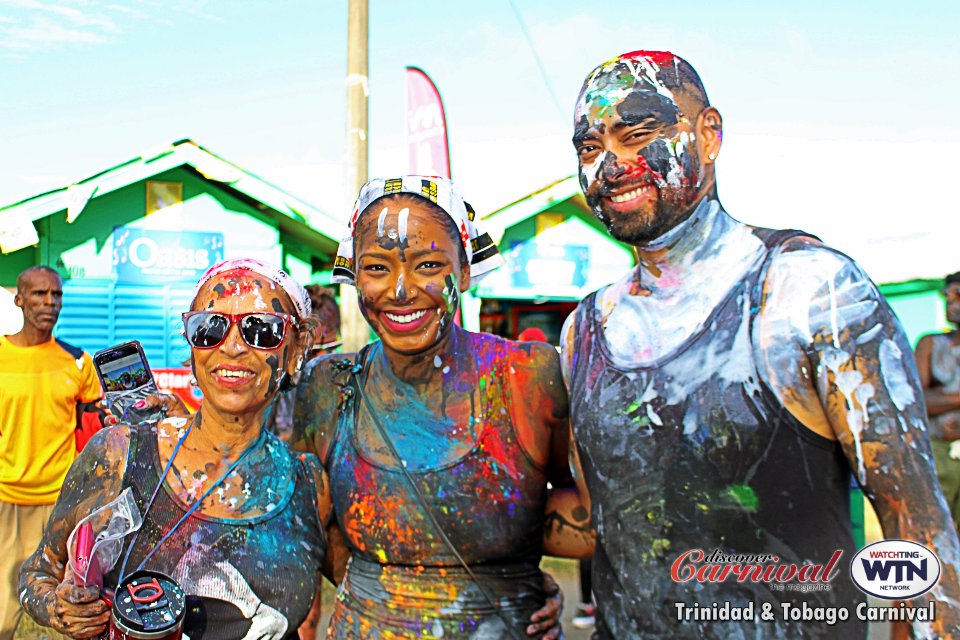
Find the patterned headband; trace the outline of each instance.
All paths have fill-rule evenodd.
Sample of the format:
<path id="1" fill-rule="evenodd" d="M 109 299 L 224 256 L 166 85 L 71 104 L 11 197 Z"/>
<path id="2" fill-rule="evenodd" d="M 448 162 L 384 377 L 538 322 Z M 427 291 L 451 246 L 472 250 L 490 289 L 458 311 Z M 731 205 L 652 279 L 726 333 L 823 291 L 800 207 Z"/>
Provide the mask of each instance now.
<path id="1" fill-rule="evenodd" d="M 357 222 L 359 218 L 369 206 L 382 197 L 401 193 L 410 194 L 426 199 L 436 205 L 446 213 L 455 224 L 470 267 L 471 282 L 475 282 L 503 263 L 503 259 L 488 233 L 484 232 L 475 212 L 462 198 L 448 179 L 433 176 L 407 175 L 399 178 L 370 180 L 362 187 L 348 223 L 346 232 L 339 246 L 332 277 L 335 283 L 355 284 L 353 245 Z"/>
<path id="2" fill-rule="evenodd" d="M 250 258 L 227 259 L 212 266 L 200 277 L 194 291 L 194 299 L 199 292 L 203 285 L 215 276 L 225 272 L 236 270 L 247 270 L 263 276 L 278 284 L 288 295 L 295 307 L 300 318 L 307 318 L 311 315 L 312 303 L 305 289 L 286 272 L 278 268 Z"/>

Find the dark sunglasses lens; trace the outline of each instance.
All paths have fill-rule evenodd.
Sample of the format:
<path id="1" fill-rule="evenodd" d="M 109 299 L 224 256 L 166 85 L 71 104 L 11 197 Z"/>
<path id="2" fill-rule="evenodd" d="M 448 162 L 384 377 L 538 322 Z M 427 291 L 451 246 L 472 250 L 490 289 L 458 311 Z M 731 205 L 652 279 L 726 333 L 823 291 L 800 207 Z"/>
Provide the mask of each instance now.
<path id="1" fill-rule="evenodd" d="M 241 334 L 244 340 L 252 347 L 263 349 L 271 349 L 280 345 L 284 335 L 284 321 L 282 317 L 266 314 L 254 314 L 244 317 L 241 323 Z"/>
<path id="2" fill-rule="evenodd" d="M 186 325 L 186 335 L 191 345 L 202 348 L 207 348 L 216 346 L 222 342 L 228 333 L 230 325 L 229 319 L 219 314 L 203 313 L 188 317 Z"/>

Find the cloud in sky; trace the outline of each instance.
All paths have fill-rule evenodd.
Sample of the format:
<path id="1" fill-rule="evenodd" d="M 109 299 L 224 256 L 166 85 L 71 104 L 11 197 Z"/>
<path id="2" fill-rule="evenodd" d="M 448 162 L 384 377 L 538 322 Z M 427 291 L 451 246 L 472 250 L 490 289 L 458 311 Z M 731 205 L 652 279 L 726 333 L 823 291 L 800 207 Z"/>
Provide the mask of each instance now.
<path id="1" fill-rule="evenodd" d="M 109 42 L 112 35 L 122 32 L 115 20 L 96 6 L 85 4 L 74 4 L 43 2 L 36 0 L 0 0 L 0 10 L 7 12 L 0 20 L 0 48 L 16 54 L 21 54 L 78 45 L 99 45 Z"/>
<path id="2" fill-rule="evenodd" d="M 110 44 L 122 39 L 124 32 L 134 23 L 148 22 L 165 25 L 174 24 L 171 15 L 181 14 L 211 22 L 222 22 L 222 18 L 204 9 L 206 3 L 178 1 L 163 3 L 153 0 L 139 0 L 126 4 L 85 0 L 46 1 L 36 0 L 0 0 L 0 49 L 21 57 L 28 54 L 74 47 Z"/>

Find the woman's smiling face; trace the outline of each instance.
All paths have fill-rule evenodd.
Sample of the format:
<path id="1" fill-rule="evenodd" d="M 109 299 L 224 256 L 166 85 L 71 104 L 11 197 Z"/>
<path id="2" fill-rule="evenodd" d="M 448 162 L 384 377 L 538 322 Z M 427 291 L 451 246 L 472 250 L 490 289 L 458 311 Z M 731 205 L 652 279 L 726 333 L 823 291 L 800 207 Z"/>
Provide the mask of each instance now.
<path id="1" fill-rule="evenodd" d="M 195 377 L 204 397 L 204 403 L 215 408 L 220 414 L 238 416 L 258 411 L 266 407 L 277 391 L 283 372 L 293 374 L 298 348 L 298 333 L 294 321 L 285 322 L 283 340 L 276 348 L 270 350 L 253 348 L 242 339 L 238 324 L 232 324 L 224 340 L 216 347 L 201 349 L 192 347 L 192 358 Z M 225 314 L 268 313 L 295 315 L 294 307 L 287 294 L 275 282 L 264 276 L 245 270 L 233 270 L 216 275 L 204 284 L 193 301 L 192 310 L 216 312 Z"/>
<path id="2" fill-rule="evenodd" d="M 355 240 L 356 257 L 356 281 L 362 313 L 386 348 L 402 354 L 414 354 L 428 349 L 439 341 L 451 324 L 459 302 L 460 293 L 469 287 L 469 267 L 462 258 L 464 254 L 455 234 L 452 220 L 424 199 L 416 196 L 401 195 L 382 198 L 368 207 L 358 222 Z"/>

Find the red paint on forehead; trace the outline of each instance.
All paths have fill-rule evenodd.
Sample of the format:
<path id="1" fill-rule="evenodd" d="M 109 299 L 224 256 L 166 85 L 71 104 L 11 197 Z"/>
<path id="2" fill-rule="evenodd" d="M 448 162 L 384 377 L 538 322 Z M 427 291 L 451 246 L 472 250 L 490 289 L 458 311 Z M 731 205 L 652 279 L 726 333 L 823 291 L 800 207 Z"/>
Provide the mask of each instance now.
<path id="1" fill-rule="evenodd" d="M 238 267 L 216 274 L 211 280 L 223 282 L 228 285 L 227 293 L 231 295 L 242 295 L 253 291 L 258 287 L 254 284 L 254 280 L 267 281 L 271 279 L 247 268 Z"/>
<path id="2" fill-rule="evenodd" d="M 661 66 L 671 64 L 679 60 L 679 57 L 668 51 L 658 51 L 638 50 L 632 52 L 626 53 L 619 56 L 621 60 L 625 59 L 636 60 L 642 58 Z"/>

